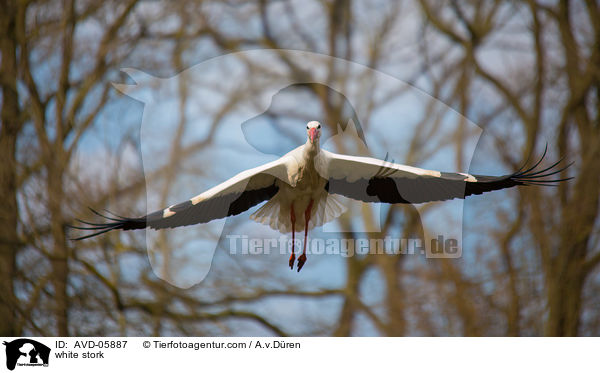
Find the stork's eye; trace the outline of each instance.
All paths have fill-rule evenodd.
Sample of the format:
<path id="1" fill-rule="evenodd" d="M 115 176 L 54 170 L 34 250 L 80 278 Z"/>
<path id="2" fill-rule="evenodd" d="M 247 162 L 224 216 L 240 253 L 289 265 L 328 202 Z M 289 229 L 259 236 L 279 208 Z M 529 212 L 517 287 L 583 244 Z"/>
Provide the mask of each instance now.
<path id="1" fill-rule="evenodd" d="M 309 129 L 309 126 L 307 126 L 306 129 Z"/>
<path id="2" fill-rule="evenodd" d="M 320 123 L 317 127 L 319 130 L 321 127 Z"/>

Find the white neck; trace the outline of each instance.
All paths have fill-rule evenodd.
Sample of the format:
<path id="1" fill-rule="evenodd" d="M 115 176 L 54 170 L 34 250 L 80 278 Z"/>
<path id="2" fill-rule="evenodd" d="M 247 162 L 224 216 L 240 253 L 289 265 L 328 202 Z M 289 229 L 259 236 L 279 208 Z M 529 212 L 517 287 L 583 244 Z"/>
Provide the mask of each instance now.
<path id="1" fill-rule="evenodd" d="M 319 138 L 317 138 L 315 142 L 311 143 L 310 139 L 307 139 L 307 140 L 304 147 L 304 155 L 308 158 L 312 158 L 317 155 L 320 150 L 319 142 Z"/>

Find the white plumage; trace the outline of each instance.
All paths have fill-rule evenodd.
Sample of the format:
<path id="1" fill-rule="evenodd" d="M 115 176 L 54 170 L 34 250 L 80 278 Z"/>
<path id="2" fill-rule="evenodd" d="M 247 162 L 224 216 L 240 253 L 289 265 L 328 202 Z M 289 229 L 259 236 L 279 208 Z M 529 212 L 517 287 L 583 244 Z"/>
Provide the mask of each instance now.
<path id="1" fill-rule="evenodd" d="M 533 167 L 506 176 L 481 176 L 462 173 L 449 173 L 418 168 L 366 157 L 359 157 L 337 154 L 320 149 L 321 124 L 314 120 L 307 124 L 307 142 L 277 160 L 255 168 L 244 171 L 224 182 L 186 201 L 138 218 L 113 218 L 97 214 L 111 220 L 107 223 L 87 223 L 89 227 L 72 227 L 95 232 L 77 239 L 84 239 L 116 229 L 129 230 L 149 227 L 154 229 L 171 228 L 206 222 L 240 213 L 262 202 L 268 202 L 251 215 L 252 219 L 283 233 L 305 231 L 304 251 L 306 250 L 306 235 L 308 230 L 322 225 L 340 216 L 346 210 L 340 195 L 365 202 L 402 203 L 419 203 L 452 199 L 510 187 L 517 185 L 552 185 L 570 178 L 547 179 L 567 168 L 553 169 L 561 161 L 541 170 L 535 170 L 547 152 Z M 304 252 L 298 259 L 298 272 L 307 259 Z M 293 268 L 295 253 L 291 254 L 289 265 Z"/>

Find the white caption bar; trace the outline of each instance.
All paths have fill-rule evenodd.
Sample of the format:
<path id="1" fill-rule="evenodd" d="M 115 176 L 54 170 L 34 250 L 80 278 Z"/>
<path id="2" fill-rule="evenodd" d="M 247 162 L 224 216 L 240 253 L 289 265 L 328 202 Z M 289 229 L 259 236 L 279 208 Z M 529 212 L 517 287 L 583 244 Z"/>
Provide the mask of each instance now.
<path id="1" fill-rule="evenodd" d="M 105 372 L 143 369 L 151 372 L 210 371 L 238 371 L 284 372 L 361 371 L 367 372 L 411 369 L 415 371 L 505 372 L 514 370 L 523 371 L 597 371 L 599 366 L 596 352 L 600 350 L 600 339 L 594 338 L 309 338 L 236 338 L 122 337 L 22 338 L 0 337 L 6 352 L 0 354 L 1 371 L 45 373 L 54 372 Z"/>

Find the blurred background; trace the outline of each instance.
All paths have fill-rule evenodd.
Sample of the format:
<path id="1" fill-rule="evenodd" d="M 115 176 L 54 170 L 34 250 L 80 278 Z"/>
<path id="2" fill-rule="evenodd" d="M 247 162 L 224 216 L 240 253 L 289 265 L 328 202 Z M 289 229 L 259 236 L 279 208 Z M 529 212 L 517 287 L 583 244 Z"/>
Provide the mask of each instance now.
<path id="1" fill-rule="evenodd" d="M 205 1 L 34 1 L 2 0 L 0 14 L 1 80 L 0 185 L 0 335 L 54 335 L 337 336 L 600 336 L 600 5 L 596 0 L 564 1 L 386 1 Z M 429 259 L 422 255 L 311 256 L 300 274 L 287 268 L 287 255 L 276 253 L 254 256 L 232 254 L 225 239 L 200 226 L 160 233 L 114 232 L 82 242 L 68 239 L 79 234 L 66 228 L 77 218 L 94 219 L 87 206 L 134 217 L 190 197 L 244 169 L 277 157 L 304 141 L 304 122 L 321 120 L 330 150 L 348 154 L 391 155 L 398 163 L 479 174 L 508 174 L 541 155 L 548 144 L 547 166 L 562 157 L 575 164 L 560 175 L 575 178 L 556 187 L 513 188 L 468 199 L 457 223 L 463 230 L 461 259 Z M 427 214 L 441 216 L 434 208 L 406 206 L 357 207 L 328 231 L 316 230 L 309 235 L 344 238 L 389 236 L 420 237 Z M 193 278 L 189 234 L 218 243 L 207 278 L 183 283 L 175 277 Z M 249 212 L 224 221 L 224 232 L 278 238 L 280 234 L 249 220 Z M 113 82 L 140 87 L 167 86 L 155 89 L 114 88 Z M 289 57 L 308 54 L 311 63 Z M 161 110 L 154 112 L 148 102 L 161 103 Z M 366 229 L 380 223 L 381 233 Z M 236 63 L 219 63 L 229 55 Z M 236 78 L 227 83 L 223 71 Z"/>

